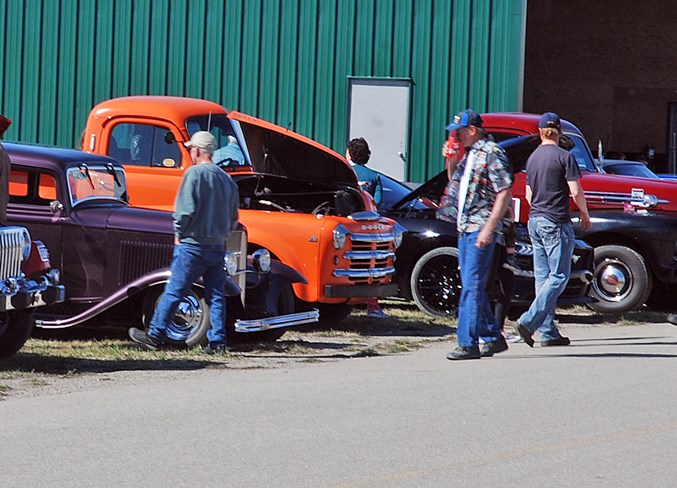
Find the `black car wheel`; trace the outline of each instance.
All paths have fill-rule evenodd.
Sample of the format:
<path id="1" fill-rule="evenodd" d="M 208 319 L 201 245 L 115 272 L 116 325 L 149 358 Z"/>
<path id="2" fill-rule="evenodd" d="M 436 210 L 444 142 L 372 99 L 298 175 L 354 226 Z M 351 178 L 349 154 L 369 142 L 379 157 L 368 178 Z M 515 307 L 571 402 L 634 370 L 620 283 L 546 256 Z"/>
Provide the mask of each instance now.
<path id="1" fill-rule="evenodd" d="M 209 315 L 209 308 L 200 289 L 193 287 L 188 294 L 181 302 L 174 319 L 167 328 L 168 342 L 181 346 L 192 347 L 198 345 L 207 345 L 207 332 L 210 326 Z M 163 287 L 156 287 L 147 294 L 143 306 L 143 323 L 147 330 L 163 291 Z"/>
<path id="2" fill-rule="evenodd" d="M 643 305 L 651 294 L 652 286 L 652 276 L 644 258 L 634 250 L 624 246 L 616 245 L 599 246 L 594 249 L 594 258 L 595 266 L 592 287 L 592 295 L 600 301 L 589 305 L 596 311 L 616 313 L 635 309 Z"/>
<path id="3" fill-rule="evenodd" d="M 0 314 L 0 358 L 5 358 L 11 356 L 20 350 L 30 336 L 34 323 L 34 312 L 31 310 L 23 310 L 21 311 L 5 312 Z"/>
<path id="4" fill-rule="evenodd" d="M 458 250 L 453 247 L 438 247 L 422 255 L 414 265 L 410 279 L 410 285 L 413 298 L 419 309 L 434 316 L 445 317 L 456 315 L 461 291 L 461 283 L 458 265 Z"/>

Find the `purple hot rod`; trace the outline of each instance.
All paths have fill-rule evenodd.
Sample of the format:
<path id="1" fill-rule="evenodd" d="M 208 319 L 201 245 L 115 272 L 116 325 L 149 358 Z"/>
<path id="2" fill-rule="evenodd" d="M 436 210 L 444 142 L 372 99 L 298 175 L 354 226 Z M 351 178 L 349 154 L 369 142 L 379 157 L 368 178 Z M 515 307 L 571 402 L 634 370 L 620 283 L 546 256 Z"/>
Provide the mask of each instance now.
<path id="1" fill-rule="evenodd" d="M 42 240 L 50 251 L 53 264 L 62 270 L 62 280 L 66 288 L 66 302 L 46 309 L 47 314 L 37 318 L 36 327 L 65 328 L 83 323 L 122 320 L 127 324 L 148 322 L 168 279 L 173 247 L 172 213 L 128 206 L 124 169 L 113 159 L 69 149 L 21 144 L 4 144 L 12 161 L 8 218 L 12 224 L 25 226 L 35 238 Z M 284 333 L 285 327 L 318 321 L 317 309 L 295 314 L 291 284 L 306 280 L 292 268 L 273 260 L 265 248 L 247 257 L 247 231 L 241 226 L 228 239 L 224 264 L 230 277 L 224 292 L 228 298 L 227 316 L 231 338 L 252 338 L 274 340 Z M 197 283 L 182 304 L 169 331 L 170 338 L 178 344 L 189 346 L 204 343 L 209 325 L 207 305 L 203 298 L 201 284 Z"/>

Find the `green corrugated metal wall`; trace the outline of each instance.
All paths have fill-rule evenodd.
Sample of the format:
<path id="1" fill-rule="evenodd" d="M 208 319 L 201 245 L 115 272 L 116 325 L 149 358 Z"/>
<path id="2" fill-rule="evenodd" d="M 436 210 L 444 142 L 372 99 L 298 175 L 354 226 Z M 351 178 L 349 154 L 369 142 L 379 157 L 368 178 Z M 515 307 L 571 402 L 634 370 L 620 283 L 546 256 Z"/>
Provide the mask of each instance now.
<path id="1" fill-rule="evenodd" d="M 206 98 L 290 128 L 343 152 L 346 136 L 349 76 L 408 78 L 413 81 L 409 158 L 409 181 L 422 181 L 440 170 L 439 149 L 445 135 L 443 128 L 452 114 L 468 106 L 481 110 L 520 110 L 525 0 L 0 0 L 0 61 L 1 65 L 0 112 L 14 120 L 6 139 L 72 146 L 76 144 L 90 108 L 104 99 L 131 94 L 163 94 Z"/>

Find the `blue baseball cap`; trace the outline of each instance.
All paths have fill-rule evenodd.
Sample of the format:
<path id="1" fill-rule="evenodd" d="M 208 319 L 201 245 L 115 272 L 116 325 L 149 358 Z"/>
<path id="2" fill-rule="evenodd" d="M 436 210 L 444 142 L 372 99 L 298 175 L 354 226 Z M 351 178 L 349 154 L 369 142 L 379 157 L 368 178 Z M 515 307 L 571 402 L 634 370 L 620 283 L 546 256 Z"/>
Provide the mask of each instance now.
<path id="1" fill-rule="evenodd" d="M 463 127 L 475 126 L 476 127 L 483 127 L 483 121 L 479 114 L 471 109 L 467 109 L 454 116 L 452 122 L 445 128 L 449 131 L 453 131 Z"/>
<path id="2" fill-rule="evenodd" d="M 555 113 L 551 112 L 545 112 L 541 117 L 539 121 L 539 128 L 543 129 L 547 128 L 551 128 L 555 129 L 559 132 L 561 132 L 561 124 L 559 116 Z"/>

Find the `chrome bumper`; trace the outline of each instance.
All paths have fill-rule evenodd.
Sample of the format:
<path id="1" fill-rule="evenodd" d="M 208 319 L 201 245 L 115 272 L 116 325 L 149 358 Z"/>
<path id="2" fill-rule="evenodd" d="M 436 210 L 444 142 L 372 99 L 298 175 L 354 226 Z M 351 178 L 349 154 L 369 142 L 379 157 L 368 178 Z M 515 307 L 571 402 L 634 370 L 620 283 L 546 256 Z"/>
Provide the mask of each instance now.
<path id="1" fill-rule="evenodd" d="M 319 309 L 314 309 L 310 311 L 255 319 L 249 319 L 247 320 L 237 319 L 235 323 L 235 331 L 243 333 L 259 332 L 272 329 L 295 326 L 319 321 Z"/>
<path id="2" fill-rule="evenodd" d="M 42 289 L 22 289 L 13 294 L 6 294 L 0 297 L 0 312 L 19 310 L 44 306 L 65 301 L 65 289 L 63 285 L 57 285 Z"/>

